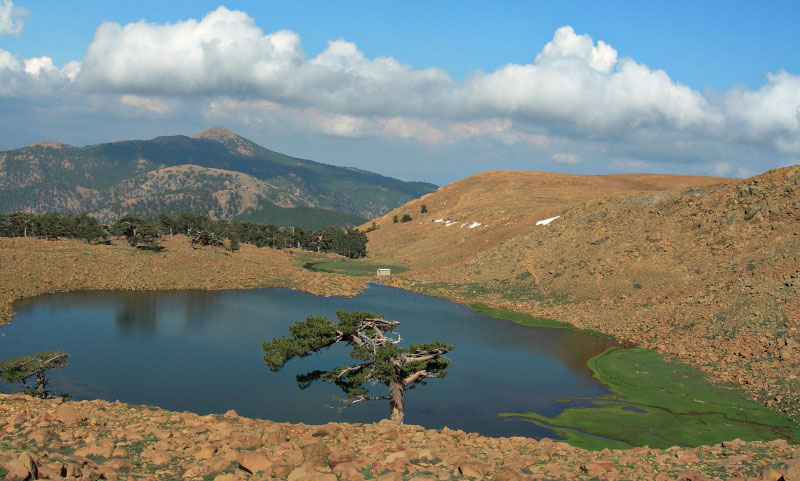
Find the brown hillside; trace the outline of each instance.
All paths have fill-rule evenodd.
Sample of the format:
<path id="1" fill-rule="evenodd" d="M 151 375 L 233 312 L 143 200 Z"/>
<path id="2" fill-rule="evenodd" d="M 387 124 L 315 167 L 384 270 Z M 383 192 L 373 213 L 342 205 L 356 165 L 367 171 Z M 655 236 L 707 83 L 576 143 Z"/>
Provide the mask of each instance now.
<path id="1" fill-rule="evenodd" d="M 645 175 L 583 176 L 521 172 L 489 172 L 454 183 L 398 209 L 377 221 L 378 229 L 370 233 L 370 256 L 412 268 L 394 281 L 409 288 L 470 302 L 480 301 L 607 332 L 685 358 L 715 373 L 715 380 L 740 384 L 765 404 L 775 405 L 797 416 L 800 412 L 799 353 L 800 223 L 800 169 L 791 166 L 745 180 Z M 415 218 L 410 222 L 393 224 L 392 216 L 408 213 Z M 536 225 L 537 221 L 561 215 L 548 225 Z M 423 202 L 430 212 L 419 214 Z"/>
<path id="2" fill-rule="evenodd" d="M 376 257 L 410 265 L 416 269 L 427 267 L 442 268 L 464 259 L 473 253 L 485 250 L 517 236 L 531 232 L 537 221 L 563 214 L 567 209 L 590 200 L 612 196 L 640 196 L 659 193 L 671 189 L 718 184 L 730 180 L 721 178 L 640 174 L 593 176 L 522 171 L 493 171 L 479 174 L 450 184 L 405 205 L 376 220 L 376 225 L 386 228 L 370 233 L 370 250 Z M 413 216 L 413 222 L 392 224 L 392 216 L 406 214 Z M 422 203 L 428 207 L 428 214 L 419 214 Z M 437 219 L 455 222 L 449 226 Z M 475 221 L 482 225 L 469 228 Z"/>

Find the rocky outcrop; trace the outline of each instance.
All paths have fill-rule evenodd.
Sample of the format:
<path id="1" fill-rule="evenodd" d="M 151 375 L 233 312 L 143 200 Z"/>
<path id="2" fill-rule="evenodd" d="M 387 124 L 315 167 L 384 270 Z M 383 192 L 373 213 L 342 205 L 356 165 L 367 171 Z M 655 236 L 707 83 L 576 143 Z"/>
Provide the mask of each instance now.
<path id="1" fill-rule="evenodd" d="M 436 430 L 384 421 L 373 424 L 331 423 L 319 426 L 281 423 L 244 418 L 232 413 L 205 416 L 102 401 L 64 402 L 59 399 L 46 401 L 17 394 L 0 396 L 0 464 L 7 480 L 53 479 L 93 480 L 144 479 L 186 479 L 223 481 L 272 479 L 329 481 L 377 479 L 382 481 L 468 479 L 522 480 L 565 479 L 590 480 L 709 480 L 722 479 L 792 481 L 800 480 L 800 447 L 781 441 L 748 443 L 737 440 L 713 446 L 656 450 L 645 447 L 626 450 L 587 451 L 548 439 L 535 440 L 521 437 L 493 438 L 446 428 Z"/>

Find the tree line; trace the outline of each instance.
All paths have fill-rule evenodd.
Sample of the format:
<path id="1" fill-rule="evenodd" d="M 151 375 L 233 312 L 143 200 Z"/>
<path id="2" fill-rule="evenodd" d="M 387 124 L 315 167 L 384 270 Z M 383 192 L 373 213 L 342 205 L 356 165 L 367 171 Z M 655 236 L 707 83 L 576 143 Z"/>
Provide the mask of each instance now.
<path id="1" fill-rule="evenodd" d="M 132 247 L 157 251 L 161 249 L 159 243 L 166 235 L 185 234 L 193 246 L 201 245 L 224 246 L 233 251 L 237 250 L 241 242 L 261 247 L 269 247 L 277 249 L 296 248 L 319 252 L 331 252 L 351 258 L 360 258 L 366 256 L 367 234 L 354 228 L 343 230 L 332 227 L 321 230 L 310 230 L 299 227 L 280 227 L 253 222 L 213 219 L 200 214 L 186 213 L 177 216 L 165 214 L 150 218 L 143 218 L 134 214 L 125 215 L 110 225 L 102 225 L 93 217 L 87 214 L 62 216 L 56 213 L 37 214 L 24 212 L 0 214 L 0 237 L 31 237 L 49 239 L 83 239 L 89 242 L 106 242 L 110 236 L 124 236 Z"/>

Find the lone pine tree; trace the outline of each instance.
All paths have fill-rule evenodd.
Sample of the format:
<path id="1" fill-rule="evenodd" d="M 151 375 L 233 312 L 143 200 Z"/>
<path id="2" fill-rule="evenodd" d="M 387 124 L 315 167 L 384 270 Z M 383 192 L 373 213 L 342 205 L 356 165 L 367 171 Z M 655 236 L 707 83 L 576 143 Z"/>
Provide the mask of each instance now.
<path id="1" fill-rule="evenodd" d="M 68 366 L 66 360 L 71 354 L 60 351 L 40 351 L 35 354 L 25 355 L 0 362 L 0 380 L 8 384 L 22 382 L 26 389 L 26 393 L 33 396 L 44 398 L 50 398 L 55 397 L 46 388 L 49 381 L 46 377 L 46 371 L 61 368 Z M 35 387 L 28 384 L 28 378 L 35 377 L 36 383 Z"/>
<path id="2" fill-rule="evenodd" d="M 443 356 L 454 347 L 438 341 L 430 343 L 412 345 L 406 348 L 397 345 L 403 340 L 394 330 L 400 322 L 387 320 L 381 315 L 359 311 L 353 312 L 337 311 L 338 324 L 325 317 L 311 316 L 289 327 L 292 338 L 284 337 L 263 343 L 265 363 L 276 373 L 293 357 L 304 357 L 342 341 L 353 347 L 350 357 L 359 362 L 351 365 L 344 365 L 328 371 L 316 371 L 296 376 L 299 388 L 304 389 L 315 381 L 320 380 L 335 384 L 346 394 L 345 402 L 352 403 L 369 400 L 388 400 L 390 404 L 391 419 L 402 424 L 404 415 L 404 391 L 424 384 L 428 378 L 445 378 L 450 361 Z M 369 387 L 376 384 L 388 385 L 389 395 L 369 396 Z"/>

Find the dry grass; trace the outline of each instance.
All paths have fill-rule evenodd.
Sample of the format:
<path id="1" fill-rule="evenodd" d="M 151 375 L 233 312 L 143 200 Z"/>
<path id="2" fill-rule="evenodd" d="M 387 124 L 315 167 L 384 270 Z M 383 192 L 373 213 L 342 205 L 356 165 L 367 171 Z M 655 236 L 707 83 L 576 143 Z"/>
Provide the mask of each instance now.
<path id="1" fill-rule="evenodd" d="M 230 289 L 268 287 L 288 287 L 322 295 L 354 295 L 364 288 L 364 281 L 353 277 L 311 272 L 300 267 L 297 251 L 281 251 L 244 245 L 235 253 L 207 248 L 193 250 L 184 236 L 176 236 L 163 242 L 165 250 L 159 253 L 133 250 L 123 241 L 114 241 L 114 245 L 89 245 L 84 242 L 68 240 L 50 241 L 36 239 L 0 238 L 0 298 L 3 308 L 0 323 L 10 320 L 12 300 L 52 292 L 82 290 L 153 290 L 176 289 Z"/>
<path id="2" fill-rule="evenodd" d="M 409 271 L 394 278 L 396 285 L 469 303 L 478 302 L 571 323 L 580 328 L 599 330 L 682 358 L 715 373 L 715 380 L 741 385 L 759 400 L 800 416 L 800 330 L 800 230 L 800 169 L 792 167 L 773 171 L 748 180 L 656 175 L 585 176 L 527 172 L 488 172 L 454 183 L 398 209 L 375 221 L 379 228 L 369 234 L 369 260 L 408 265 Z M 392 216 L 413 215 L 412 222 L 392 224 Z M 536 221 L 561 215 L 548 226 L 537 226 Z M 435 219 L 456 221 L 449 228 Z M 420 214 L 420 204 L 426 204 L 429 213 Z M 462 223 L 482 223 L 472 230 Z"/>

